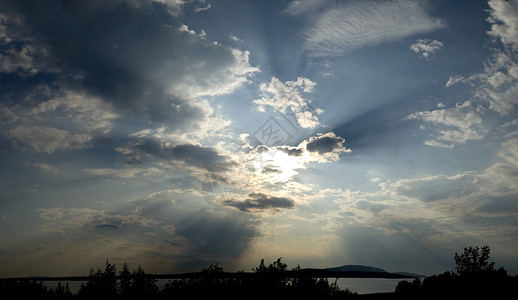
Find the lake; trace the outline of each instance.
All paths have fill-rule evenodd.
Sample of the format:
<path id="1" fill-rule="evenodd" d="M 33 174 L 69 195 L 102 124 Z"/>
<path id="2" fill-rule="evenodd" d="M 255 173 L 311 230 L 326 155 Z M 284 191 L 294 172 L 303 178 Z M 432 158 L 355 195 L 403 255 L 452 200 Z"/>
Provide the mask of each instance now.
<path id="1" fill-rule="evenodd" d="M 388 292 L 394 292 L 396 287 L 399 282 L 405 280 L 411 281 L 414 279 L 395 279 L 373 278 L 338 278 L 337 285 L 342 289 L 348 289 L 359 294 L 381 293 Z M 69 281 L 69 290 L 76 294 L 83 282 L 79 281 Z M 161 279 L 157 281 L 157 287 L 162 288 L 170 279 Z M 45 281 L 44 284 L 50 288 L 56 287 L 58 283 L 57 281 Z M 336 279 L 332 278 L 329 278 L 329 283 L 334 283 Z M 64 287 L 67 282 L 61 282 Z"/>
<path id="2" fill-rule="evenodd" d="M 413 279 L 396 279 L 374 278 L 338 278 L 337 283 L 338 287 L 342 289 L 349 289 L 353 292 L 360 294 L 382 293 L 389 292 L 394 292 L 396 287 L 399 282 L 405 280 L 409 281 L 413 281 Z M 329 283 L 334 283 L 336 279 L 329 278 Z"/>

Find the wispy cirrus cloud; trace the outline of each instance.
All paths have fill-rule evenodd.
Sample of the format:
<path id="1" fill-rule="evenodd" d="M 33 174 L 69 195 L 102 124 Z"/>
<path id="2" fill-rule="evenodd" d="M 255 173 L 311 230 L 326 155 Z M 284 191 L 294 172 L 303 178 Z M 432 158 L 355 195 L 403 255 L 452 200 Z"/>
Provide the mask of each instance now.
<path id="1" fill-rule="evenodd" d="M 324 3 L 316 1 L 307 2 L 295 1 L 284 11 L 292 15 L 308 15 L 309 26 L 304 33 L 304 47 L 312 56 L 329 56 L 342 55 L 348 51 L 395 40 L 421 33 L 429 32 L 446 26 L 444 21 L 430 16 L 427 5 L 422 2 L 403 0 L 394 0 L 392 1 L 352 1 L 344 3 Z"/>

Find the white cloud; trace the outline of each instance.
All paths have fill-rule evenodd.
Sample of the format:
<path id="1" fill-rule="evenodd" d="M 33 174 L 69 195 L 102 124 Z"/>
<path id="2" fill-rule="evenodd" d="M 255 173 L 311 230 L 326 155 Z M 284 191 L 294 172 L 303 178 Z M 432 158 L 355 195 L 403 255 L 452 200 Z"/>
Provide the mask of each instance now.
<path id="1" fill-rule="evenodd" d="M 8 135 L 22 142 L 34 151 L 51 153 L 58 150 L 65 150 L 80 149 L 88 147 L 92 138 L 88 135 L 84 134 L 72 134 L 68 131 L 50 127 L 26 127 L 20 126 L 10 130 Z"/>
<path id="2" fill-rule="evenodd" d="M 188 71 L 182 78 L 176 78 L 169 91 L 170 94 L 188 98 L 195 98 L 228 94 L 240 87 L 244 84 L 249 82 L 249 76 L 261 71 L 258 67 L 252 67 L 249 63 L 250 52 L 226 47 L 218 44 L 213 44 L 207 48 L 215 48 L 215 53 L 221 52 L 222 50 L 231 52 L 232 59 L 223 67 L 217 67 L 221 62 L 215 62 L 211 63 L 201 62 L 191 65 L 187 67 Z M 214 67 L 214 69 L 209 68 Z"/>
<path id="3" fill-rule="evenodd" d="M 283 83 L 277 77 L 272 77 L 270 83 L 266 84 L 261 84 L 260 89 L 262 98 L 253 100 L 253 103 L 256 104 L 257 110 L 262 112 L 266 111 L 266 107 L 270 107 L 284 114 L 290 113 L 294 115 L 300 127 L 305 128 L 314 128 L 320 125 L 320 123 L 316 114 L 320 114 L 324 111 L 320 109 L 313 109 L 310 105 L 310 100 L 305 98 L 303 94 L 315 92 L 314 91 L 316 83 L 307 78 L 302 77 L 298 77 L 296 81 L 287 81 Z"/>
<path id="4" fill-rule="evenodd" d="M 487 130 L 482 125 L 483 120 L 478 110 L 472 104 L 470 100 L 463 103 L 458 103 L 455 107 L 438 109 L 437 110 L 416 112 L 406 117 L 409 119 L 418 119 L 431 124 L 437 127 L 437 131 L 434 139 L 425 141 L 425 144 L 432 146 L 447 147 L 451 148 L 458 144 L 463 144 L 471 140 L 479 140 L 483 138 Z"/>
<path id="5" fill-rule="evenodd" d="M 490 35 L 500 39 L 505 45 L 518 50 L 518 18 L 516 17 L 518 14 L 518 1 L 491 0 L 487 3 L 492 10 L 489 10 L 490 16 L 488 20 L 491 24 L 491 30 L 487 32 Z"/>
<path id="6" fill-rule="evenodd" d="M 393 1 L 353 1 L 345 3 L 337 3 L 311 17 L 312 21 L 309 28 L 305 33 L 304 47 L 312 56 L 327 56 L 340 55 L 352 50 L 368 46 L 399 39 L 416 34 L 429 32 L 444 27 L 444 22 L 429 16 L 426 5 L 421 2 L 401 0 Z M 289 10 L 294 14 L 298 13 L 297 7 L 300 11 L 308 11 L 300 6 L 294 6 Z M 306 4 L 310 8 L 317 4 L 312 5 Z"/>
<path id="7" fill-rule="evenodd" d="M 514 107 L 518 102 L 518 65 L 515 61 L 512 54 L 495 50 L 493 57 L 485 62 L 483 72 L 475 74 L 465 77 L 460 75 L 450 76 L 445 86 L 448 87 L 460 83 L 469 84 L 476 87 L 475 99 L 482 100 L 488 105 L 488 108 L 499 113 L 503 116 L 507 116 L 513 111 Z"/>
<path id="8" fill-rule="evenodd" d="M 484 183 L 486 193 L 488 199 L 496 199 L 495 202 L 498 202 L 499 198 L 507 198 L 515 201 L 518 188 L 518 138 L 516 138 L 517 131 L 512 133 L 515 137 L 509 139 L 502 143 L 497 153 L 499 160 L 490 167 L 486 169 L 480 177 L 480 184 Z M 517 209 L 514 213 L 518 213 Z"/>
<path id="9" fill-rule="evenodd" d="M 230 36 L 229 38 L 234 41 L 239 42 L 241 41 L 241 39 L 235 35 L 230 35 Z"/>
<path id="10" fill-rule="evenodd" d="M 8 130 L 9 136 L 21 142 L 34 151 L 51 153 L 57 150 L 70 150 L 88 148 L 95 134 L 106 134 L 111 130 L 112 122 L 118 115 L 109 103 L 104 102 L 98 98 L 89 96 L 85 94 L 72 91 L 66 91 L 61 95 L 52 98 L 52 92 L 44 89 L 30 94 L 29 97 L 39 98 L 43 96 L 51 99 L 41 102 L 35 106 L 29 107 L 22 105 L 2 106 L 0 109 L 11 124 L 12 128 Z M 68 128 L 66 130 L 55 127 Z"/>
<path id="11" fill-rule="evenodd" d="M 65 118 L 76 124 L 81 130 L 90 132 L 96 130 L 101 130 L 106 134 L 111 128 L 111 124 L 112 120 L 118 117 L 110 104 L 104 102 L 99 98 L 89 96 L 83 93 L 78 93 L 71 91 L 67 91 L 64 96 L 60 96 L 47 101 L 42 102 L 30 111 L 27 117 L 32 118 L 43 115 L 45 121 L 52 117 L 59 119 Z"/>
<path id="12" fill-rule="evenodd" d="M 280 146 L 270 147 L 262 145 L 250 150 L 242 159 L 238 166 L 237 174 L 232 174 L 230 181 L 237 181 L 236 179 L 243 176 L 247 177 L 243 181 L 247 182 L 248 188 L 253 188 L 255 192 L 260 192 L 268 194 L 274 191 L 283 194 L 292 190 L 304 191 L 304 187 L 298 185 L 294 179 L 300 170 L 306 169 L 310 163 L 326 163 L 338 161 L 341 154 L 350 152 L 352 151 L 344 146 L 345 139 L 332 132 L 328 132 L 310 137 L 294 147 L 286 146 Z M 279 183 L 285 184 L 279 191 Z"/>
<path id="13" fill-rule="evenodd" d="M 497 88 L 503 84 L 508 81 L 508 77 L 503 73 L 499 71 L 498 71 L 488 78 L 488 81 L 493 88 Z"/>
<path id="14" fill-rule="evenodd" d="M 465 78 L 463 76 L 459 75 L 454 75 L 456 76 L 450 76 L 446 84 L 445 83 L 445 87 L 449 87 L 456 84 L 460 82 L 465 82 Z"/>
<path id="15" fill-rule="evenodd" d="M 513 111 L 515 106 L 518 102 L 518 64 L 516 64 L 516 54 L 514 50 L 518 49 L 518 20 L 516 16 L 518 13 L 518 1 L 513 1 L 492 0 L 488 3 L 490 8 L 488 22 L 491 23 L 491 30 L 487 32 L 490 36 L 501 41 L 507 49 L 501 50 L 495 50 L 493 56 L 485 62 L 483 72 L 466 77 L 461 75 L 451 76 L 446 84 L 446 88 L 458 83 L 467 83 L 473 85 L 477 84 L 476 93 L 475 98 L 483 100 L 488 104 L 488 108 L 499 113 L 503 116 L 508 116 Z"/>
<path id="16" fill-rule="evenodd" d="M 410 46 L 410 49 L 421 56 L 425 58 L 427 58 L 434 54 L 443 48 L 443 43 L 437 40 L 425 39 L 418 39 L 415 43 Z"/>
<path id="17" fill-rule="evenodd" d="M 211 4 L 209 3 L 204 7 L 197 7 L 192 11 L 196 13 L 197 13 L 208 10 L 211 8 Z"/>
<path id="18" fill-rule="evenodd" d="M 486 88 L 477 95 L 489 102 L 489 108 L 499 113 L 504 116 L 508 116 L 513 111 L 515 106 L 518 102 L 518 82 L 514 82 L 513 84 L 506 88 L 501 90 L 497 90 L 489 88 Z"/>
<path id="19" fill-rule="evenodd" d="M 190 29 L 189 28 L 187 25 L 183 24 L 181 24 L 179 28 L 178 28 L 180 32 L 184 32 L 194 36 L 198 36 L 201 39 L 205 39 L 206 37 L 206 32 L 203 30 L 202 29 L 198 35 L 194 30 Z"/>
<path id="20" fill-rule="evenodd" d="M 154 2 L 163 4 L 167 6 L 167 9 L 170 14 L 174 16 L 177 16 L 181 14 L 183 6 L 191 0 L 144 0 L 154 3 Z"/>

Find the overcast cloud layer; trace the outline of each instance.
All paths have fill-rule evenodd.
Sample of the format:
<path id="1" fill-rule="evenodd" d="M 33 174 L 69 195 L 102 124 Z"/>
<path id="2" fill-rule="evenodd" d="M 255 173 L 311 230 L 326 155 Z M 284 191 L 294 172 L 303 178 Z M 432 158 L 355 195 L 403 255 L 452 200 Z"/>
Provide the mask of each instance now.
<path id="1" fill-rule="evenodd" d="M 0 277 L 40 275 L 81 275 L 109 260 L 119 265 L 126 261 L 132 266 L 141 265 L 150 273 L 194 272 L 216 262 L 227 270 L 250 270 L 264 257 L 267 261 L 282 257 L 290 266 L 321 267 L 357 264 L 430 275 L 454 269 L 453 253 L 465 247 L 488 244 L 497 266 L 503 266 L 512 274 L 517 274 L 518 220 L 518 124 L 515 119 L 518 94 L 518 1 L 345 1 L 193 1 L 5 1 L 0 1 L 0 222 Z"/>

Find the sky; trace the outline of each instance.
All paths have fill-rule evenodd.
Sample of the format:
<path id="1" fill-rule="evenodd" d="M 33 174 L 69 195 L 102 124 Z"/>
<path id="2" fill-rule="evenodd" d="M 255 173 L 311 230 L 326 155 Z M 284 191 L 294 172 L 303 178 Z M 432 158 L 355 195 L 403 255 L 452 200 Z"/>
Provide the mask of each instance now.
<path id="1" fill-rule="evenodd" d="M 0 271 L 0 277 L 85 275 L 92 268 L 102 267 L 106 259 L 117 265 L 142 266 L 148 273 L 175 273 L 195 271 L 216 263 L 227 271 L 250 270 L 264 258 L 267 263 L 280 257 L 290 267 L 321 268 L 355 264 L 429 275 L 455 270 L 453 255 L 465 247 L 489 245 L 493 262 L 514 275 L 518 269 L 518 1 L 376 0 L 273 0 L 269 1 L 207 0 L 14 1 L 0 0 Z"/>

